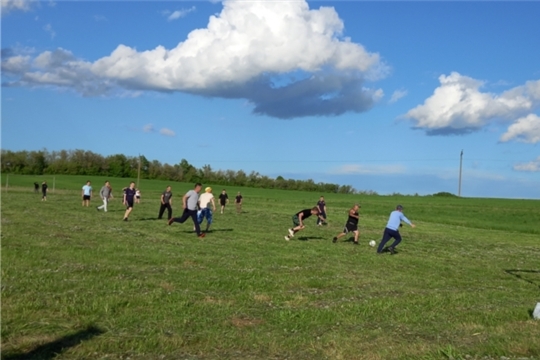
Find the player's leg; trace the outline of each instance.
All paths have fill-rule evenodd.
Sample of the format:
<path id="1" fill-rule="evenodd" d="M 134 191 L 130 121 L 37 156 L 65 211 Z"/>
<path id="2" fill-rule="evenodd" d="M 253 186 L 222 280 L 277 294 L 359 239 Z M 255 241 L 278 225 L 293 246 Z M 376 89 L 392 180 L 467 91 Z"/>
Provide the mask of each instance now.
<path id="1" fill-rule="evenodd" d="M 392 237 L 389 232 L 391 230 L 387 228 L 385 228 L 382 239 L 377 250 L 377 253 L 382 253 L 384 248 L 384 246 L 391 238 Z"/>

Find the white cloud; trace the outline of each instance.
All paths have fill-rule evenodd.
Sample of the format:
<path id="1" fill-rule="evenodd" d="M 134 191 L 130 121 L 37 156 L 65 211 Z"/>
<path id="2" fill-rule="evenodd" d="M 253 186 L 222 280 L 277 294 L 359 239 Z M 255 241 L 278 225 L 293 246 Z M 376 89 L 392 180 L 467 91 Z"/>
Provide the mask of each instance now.
<path id="1" fill-rule="evenodd" d="M 540 156 L 534 160 L 528 163 L 517 164 L 512 168 L 517 171 L 536 172 L 540 172 Z"/>
<path id="2" fill-rule="evenodd" d="M 103 15 L 94 15 L 93 17 L 96 22 L 108 21 L 108 19 Z"/>
<path id="3" fill-rule="evenodd" d="M 195 11 L 196 10 L 195 6 L 190 7 L 192 8 L 186 9 L 177 10 L 171 13 L 170 11 L 166 11 L 165 10 L 164 15 L 168 15 L 167 18 L 168 21 L 171 21 L 179 19 L 184 17 L 191 12 Z"/>
<path id="4" fill-rule="evenodd" d="M 372 165 L 350 164 L 346 164 L 330 171 L 330 173 L 335 174 L 399 174 L 405 172 L 405 167 L 401 165 Z"/>
<path id="5" fill-rule="evenodd" d="M 521 142 L 534 144 L 540 142 L 540 117 L 535 114 L 529 114 L 528 116 L 520 118 L 514 124 L 510 125 L 506 133 L 501 136 L 500 141 L 507 142 L 514 139 Z"/>
<path id="6" fill-rule="evenodd" d="M 433 95 L 425 100 L 424 104 L 411 109 L 403 116 L 414 121 L 416 128 L 423 129 L 429 134 L 453 134 L 465 133 L 477 130 L 487 125 L 490 121 L 505 120 L 511 120 L 529 113 L 540 104 L 540 80 L 526 82 L 524 85 L 515 87 L 500 94 L 485 93 L 480 91 L 484 82 L 453 72 L 449 76 L 441 75 L 439 79 L 441 85 L 435 90 Z"/>
<path id="7" fill-rule="evenodd" d="M 52 40 L 53 39 L 54 39 L 56 35 L 56 33 L 52 28 L 51 24 L 46 24 L 43 28 L 46 32 L 50 34 Z"/>
<path id="8" fill-rule="evenodd" d="M 165 128 L 163 128 L 160 130 L 160 134 L 166 136 L 173 137 L 175 136 L 175 132 L 172 130 Z"/>
<path id="9" fill-rule="evenodd" d="M 389 101 L 389 103 L 394 103 L 400 99 L 406 96 L 409 93 L 405 90 L 396 90 L 392 95 Z"/>
<path id="10" fill-rule="evenodd" d="M 37 68 L 11 76 L 8 86 L 35 86 L 52 85 L 72 88 L 88 96 L 104 94 L 118 87 L 129 90 L 179 91 L 206 96 L 246 99 L 253 105 L 253 112 L 280 118 L 320 115 L 338 115 L 348 111 L 359 112 L 368 110 L 382 94 L 382 90 L 365 86 L 365 78 L 375 79 L 386 76 L 388 69 L 377 53 L 370 53 L 362 45 L 340 36 L 345 26 L 333 8 L 326 7 L 310 10 L 306 1 L 237 1 L 225 0 L 221 13 L 210 17 L 207 27 L 194 30 L 172 50 L 159 45 L 152 50 L 140 51 L 121 44 L 112 53 L 93 62 L 71 59 L 46 69 Z M 72 53 L 59 48 L 54 53 Z"/>
<path id="11" fill-rule="evenodd" d="M 29 0 L 1 0 L 0 5 L 1 3 L 1 8 L 2 14 L 8 13 L 9 12 L 13 10 L 16 10 L 29 11 L 31 7 L 31 1 Z"/>
<path id="12" fill-rule="evenodd" d="M 148 124 L 143 127 L 143 131 L 146 133 L 150 133 L 155 131 L 154 130 L 153 124 Z"/>

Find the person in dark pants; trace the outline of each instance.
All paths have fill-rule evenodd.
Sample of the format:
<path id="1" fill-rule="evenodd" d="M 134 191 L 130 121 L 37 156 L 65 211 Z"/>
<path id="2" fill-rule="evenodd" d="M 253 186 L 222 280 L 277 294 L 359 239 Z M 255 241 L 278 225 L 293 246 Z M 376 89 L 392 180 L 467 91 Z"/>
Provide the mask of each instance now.
<path id="1" fill-rule="evenodd" d="M 236 197 L 235 198 L 236 211 L 238 215 L 239 214 L 242 212 L 242 206 L 243 198 L 240 192 L 238 192 Z"/>
<path id="2" fill-rule="evenodd" d="M 202 187 L 201 183 L 196 183 L 193 190 L 188 191 L 182 198 L 184 211 L 181 217 L 172 218 L 168 221 L 168 225 L 170 225 L 174 222 L 184 223 L 187 219 L 191 217 L 195 226 L 196 235 L 200 238 L 204 238 L 206 233 L 201 233 L 199 224 L 197 218 L 197 205 L 199 198 L 199 193 Z"/>
<path id="3" fill-rule="evenodd" d="M 377 253 L 382 254 L 385 250 L 391 253 L 392 255 L 396 253 L 395 248 L 402 240 L 401 236 L 398 230 L 401 225 L 401 221 L 402 221 L 408 224 L 413 228 L 416 226 L 403 214 L 403 208 L 401 205 L 397 205 L 396 209 L 390 214 L 388 222 L 385 229 L 383 233 L 383 237 L 378 247 Z M 385 249 L 384 246 L 391 238 L 395 238 L 393 244 L 389 247 Z"/>
<path id="4" fill-rule="evenodd" d="M 318 226 L 322 226 L 326 222 L 320 218 L 326 219 L 327 218 L 326 209 L 326 204 L 323 196 L 321 196 L 317 204 L 317 206 L 319 210 L 320 217 L 317 218 L 317 224 Z"/>
<path id="5" fill-rule="evenodd" d="M 39 193 L 39 184 L 36 182 L 34 182 L 34 191 L 35 193 Z"/>
<path id="6" fill-rule="evenodd" d="M 46 201 L 47 200 L 46 196 L 47 197 L 48 186 L 46 182 L 47 181 L 43 181 L 42 186 L 41 184 L 42 192 L 42 201 Z"/>
<path id="7" fill-rule="evenodd" d="M 162 219 L 163 214 L 166 208 L 168 211 L 168 215 L 167 219 L 170 220 L 172 217 L 172 197 L 173 195 L 171 191 L 171 186 L 167 186 L 166 190 L 161 194 L 161 204 L 159 212 L 158 219 Z"/>
<path id="8" fill-rule="evenodd" d="M 333 238 L 333 243 L 336 243 L 338 239 L 350 232 L 354 233 L 354 239 L 353 244 L 358 245 L 359 232 L 358 228 L 359 216 L 359 211 L 360 205 L 356 204 L 349 210 L 347 221 L 342 232 Z"/>

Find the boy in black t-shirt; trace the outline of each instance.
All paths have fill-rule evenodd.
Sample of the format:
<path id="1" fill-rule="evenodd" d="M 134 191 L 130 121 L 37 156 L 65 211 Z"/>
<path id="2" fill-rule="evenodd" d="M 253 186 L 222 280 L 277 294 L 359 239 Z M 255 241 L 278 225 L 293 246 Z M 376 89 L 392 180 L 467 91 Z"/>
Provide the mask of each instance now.
<path id="1" fill-rule="evenodd" d="M 326 220 L 319 214 L 319 210 L 316 206 L 311 209 L 305 209 L 293 215 L 292 220 L 295 227 L 288 229 L 289 235 L 285 236 L 285 240 L 289 241 L 297 232 L 303 230 L 305 227 L 303 221 L 312 215 L 316 215 L 318 217 L 323 221 Z"/>
<path id="2" fill-rule="evenodd" d="M 221 208 L 221 214 L 223 214 L 226 203 L 227 205 L 229 201 L 228 194 L 227 194 L 225 189 L 223 189 L 221 195 L 220 193 L 219 197 Z"/>
<path id="3" fill-rule="evenodd" d="M 358 211 L 360 207 L 357 203 L 349 211 L 347 221 L 342 232 L 333 238 L 333 243 L 336 243 L 338 239 L 350 232 L 353 232 L 354 238 L 353 244 L 358 245 L 359 230 L 358 229 L 359 215 Z"/>

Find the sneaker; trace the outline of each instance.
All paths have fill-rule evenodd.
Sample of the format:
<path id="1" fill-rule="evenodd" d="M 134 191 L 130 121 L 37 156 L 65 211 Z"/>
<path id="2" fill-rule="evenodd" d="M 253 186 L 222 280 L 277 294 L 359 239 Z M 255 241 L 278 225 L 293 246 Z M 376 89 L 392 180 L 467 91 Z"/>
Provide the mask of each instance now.
<path id="1" fill-rule="evenodd" d="M 287 242 L 288 240 L 289 242 L 290 238 L 289 236 L 285 236 L 284 238 Z"/>
<path id="2" fill-rule="evenodd" d="M 99 210 L 99 207 L 96 207 L 96 209 L 99 213 L 100 208 Z"/>
<path id="3" fill-rule="evenodd" d="M 123 221 L 128 221 L 128 218 L 124 218 Z"/>
<path id="4" fill-rule="evenodd" d="M 174 222 L 174 218 L 172 218 L 167 221 L 169 222 L 167 222 L 169 226 Z"/>
<path id="5" fill-rule="evenodd" d="M 198 238 L 204 238 L 205 237 L 205 233 L 200 233 L 202 234 L 198 235 Z"/>
<path id="6" fill-rule="evenodd" d="M 291 238 L 294 237 L 294 231 L 292 229 L 288 229 L 289 234 Z"/>
<path id="7" fill-rule="evenodd" d="M 393 247 L 389 247 L 388 250 L 392 256 L 393 255 L 397 253 L 396 252 L 394 248 Z"/>
<path id="8" fill-rule="evenodd" d="M 353 245 L 359 245 L 359 242 L 357 241 L 353 241 Z"/>
<path id="9" fill-rule="evenodd" d="M 338 239 L 337 237 L 334 237 L 332 241 L 334 243 L 336 243 Z"/>

